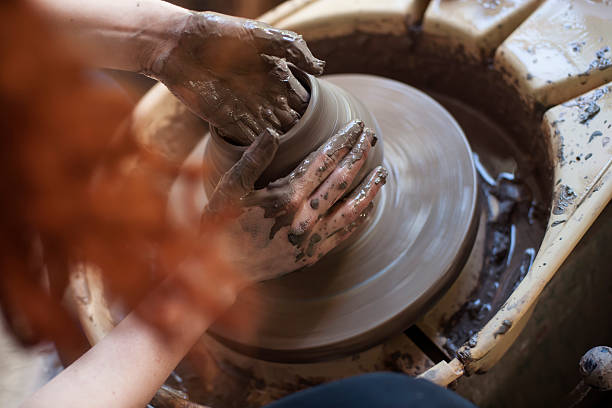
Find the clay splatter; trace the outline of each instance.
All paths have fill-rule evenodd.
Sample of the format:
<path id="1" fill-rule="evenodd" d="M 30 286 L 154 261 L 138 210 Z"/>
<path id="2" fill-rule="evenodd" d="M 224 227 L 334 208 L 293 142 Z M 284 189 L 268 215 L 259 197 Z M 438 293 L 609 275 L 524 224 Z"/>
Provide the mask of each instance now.
<path id="1" fill-rule="evenodd" d="M 508 331 L 512 326 L 512 322 L 513 321 L 505 319 L 507 320 L 503 320 L 500 326 L 496 332 L 494 333 L 494 337 L 496 337 L 500 335 L 502 335 L 508 332 Z"/>
<path id="2" fill-rule="evenodd" d="M 598 130 L 592 133 L 588 141 L 588 143 L 591 143 L 594 139 L 596 137 L 602 136 L 602 132 Z"/>
<path id="3" fill-rule="evenodd" d="M 571 205 L 577 196 L 575 192 L 574 192 L 572 188 L 566 185 L 561 185 L 556 200 L 553 210 L 553 214 L 558 215 L 563 214 L 567 208 Z"/>

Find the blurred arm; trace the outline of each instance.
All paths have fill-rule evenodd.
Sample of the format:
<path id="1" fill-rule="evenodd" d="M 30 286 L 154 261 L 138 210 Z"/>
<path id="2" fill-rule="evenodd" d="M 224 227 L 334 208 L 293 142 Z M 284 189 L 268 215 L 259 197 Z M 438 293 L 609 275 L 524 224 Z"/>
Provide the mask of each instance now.
<path id="1" fill-rule="evenodd" d="M 185 9 L 160 0 L 31 0 L 50 20 L 71 45 L 76 47 L 79 55 L 85 58 L 85 62 L 93 66 L 139 72 L 150 66 L 152 60 L 167 47 L 172 48 L 178 39 L 179 30 L 189 12 Z"/>
<path id="2" fill-rule="evenodd" d="M 204 311 L 192 302 L 177 296 L 175 283 L 168 279 L 157 291 L 150 295 L 141 306 L 150 313 L 156 310 L 165 315 L 164 319 L 172 323 L 172 336 L 163 336 L 160 331 L 133 312 L 129 315 L 105 337 L 84 355 L 63 371 L 31 397 L 23 404 L 22 408 L 62 407 L 67 408 L 106 408 L 110 407 L 123 408 L 131 407 L 142 408 L 148 403 L 176 366 L 219 314 L 233 303 L 238 289 L 231 284 L 217 290 L 218 295 L 214 301 L 215 307 Z M 167 302 L 170 295 L 173 299 L 172 303 Z M 167 308 L 170 303 L 173 307 Z"/>

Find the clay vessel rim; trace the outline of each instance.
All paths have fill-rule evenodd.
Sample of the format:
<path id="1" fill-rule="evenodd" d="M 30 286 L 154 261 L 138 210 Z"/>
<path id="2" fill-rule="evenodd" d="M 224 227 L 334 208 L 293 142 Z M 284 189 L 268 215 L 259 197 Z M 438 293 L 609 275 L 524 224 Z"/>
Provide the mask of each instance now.
<path id="1" fill-rule="evenodd" d="M 320 92 L 320 86 L 317 79 L 313 76 L 302 71 L 290 65 L 291 70 L 301 83 L 306 83 L 310 91 L 310 99 L 307 107 L 303 115 L 291 129 L 285 133 L 280 135 L 279 142 L 283 144 L 289 141 L 299 133 L 302 133 L 304 129 L 311 120 L 314 115 Z M 210 126 L 211 141 L 220 148 L 227 151 L 243 153 L 250 145 L 241 146 L 229 142 L 219 135 L 216 127 Z"/>

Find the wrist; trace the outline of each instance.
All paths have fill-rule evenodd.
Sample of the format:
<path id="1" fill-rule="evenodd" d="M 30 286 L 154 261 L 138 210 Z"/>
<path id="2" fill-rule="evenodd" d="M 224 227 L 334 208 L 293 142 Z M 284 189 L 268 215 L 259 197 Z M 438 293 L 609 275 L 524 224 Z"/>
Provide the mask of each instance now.
<path id="1" fill-rule="evenodd" d="M 173 9 L 165 14 L 160 24 L 155 28 L 156 32 L 151 35 L 145 29 L 141 34 L 150 38 L 152 43 L 148 50 L 142 54 L 139 62 L 140 68 L 140 72 L 146 75 L 159 80 L 163 80 L 167 65 L 173 52 L 178 46 L 184 32 L 196 12 L 191 11 L 174 5 Z"/>

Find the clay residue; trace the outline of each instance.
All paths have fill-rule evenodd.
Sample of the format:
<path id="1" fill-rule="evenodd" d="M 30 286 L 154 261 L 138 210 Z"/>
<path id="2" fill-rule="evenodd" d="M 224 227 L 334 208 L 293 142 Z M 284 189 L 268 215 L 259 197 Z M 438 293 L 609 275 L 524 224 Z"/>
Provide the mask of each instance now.
<path id="1" fill-rule="evenodd" d="M 444 346 L 448 353 L 463 358 L 468 356 L 457 354 L 461 345 L 467 341 L 475 346 L 477 342 L 477 332 L 484 324 L 499 308 L 507 298 L 507 294 L 514 290 L 526 275 L 532 264 L 536 253 L 535 248 L 529 247 L 517 251 L 517 233 L 519 220 L 529 220 L 537 225 L 541 224 L 545 213 L 542 208 L 533 198 L 533 194 L 527 184 L 521 180 L 496 177 L 494 180 L 489 174 L 482 174 L 483 167 L 481 167 L 479 187 L 489 214 L 486 229 L 485 255 L 479 283 L 470 296 L 467 303 L 447 321 L 443 323 L 444 334 L 448 341 Z M 488 182 L 495 180 L 493 186 Z"/>
<path id="2" fill-rule="evenodd" d="M 502 322 L 495 333 L 494 332 L 494 337 L 507 333 L 508 331 L 512 326 L 512 321 L 507 319 L 502 321 Z"/>
<path id="3" fill-rule="evenodd" d="M 553 215 L 559 215 L 565 213 L 566 209 L 573 203 L 577 196 L 573 189 L 569 186 L 563 184 L 560 186 L 555 199 L 555 203 L 553 209 Z"/>
<path id="4" fill-rule="evenodd" d="M 599 70 L 601 71 L 611 67 L 612 65 L 612 60 L 609 55 L 610 51 L 609 46 L 606 46 L 596 52 L 595 59 L 590 63 L 588 68 L 583 72 L 578 75 L 581 76 L 588 76 L 592 71 Z"/>
<path id="5" fill-rule="evenodd" d="M 268 127 L 282 134 L 289 130 L 299 119 L 304 112 L 309 100 L 309 92 L 294 74 L 288 62 L 310 74 L 322 74 L 324 63 L 313 56 L 301 36 L 289 31 L 276 29 L 259 22 L 208 12 L 190 14 L 186 19 L 181 31 L 175 34 L 175 44 L 168 46 L 168 50 L 145 70 L 146 74 L 161 81 L 196 114 L 218 129 L 218 133 L 235 144 L 248 145 Z"/>
<path id="6" fill-rule="evenodd" d="M 610 87 L 606 86 L 598 89 L 586 96 L 582 96 L 572 101 L 563 104 L 563 106 L 570 107 L 578 107 L 581 111 L 579 114 L 579 122 L 582 124 L 586 124 L 600 112 L 601 108 L 596 102 L 605 95 L 610 92 Z"/>

